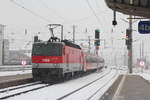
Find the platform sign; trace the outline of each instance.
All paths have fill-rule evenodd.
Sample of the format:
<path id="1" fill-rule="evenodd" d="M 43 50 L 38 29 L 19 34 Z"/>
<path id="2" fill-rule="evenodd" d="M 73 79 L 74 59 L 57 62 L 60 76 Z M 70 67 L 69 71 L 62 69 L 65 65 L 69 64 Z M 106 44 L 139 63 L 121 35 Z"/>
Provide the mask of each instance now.
<path id="1" fill-rule="evenodd" d="M 138 25 L 138 32 L 142 34 L 150 34 L 150 21 L 140 21 Z"/>
<path id="2" fill-rule="evenodd" d="M 145 64 L 145 62 L 144 61 L 140 61 L 140 66 L 144 66 Z"/>
<path id="3" fill-rule="evenodd" d="M 21 64 L 24 66 L 27 64 L 25 60 L 22 60 Z"/>

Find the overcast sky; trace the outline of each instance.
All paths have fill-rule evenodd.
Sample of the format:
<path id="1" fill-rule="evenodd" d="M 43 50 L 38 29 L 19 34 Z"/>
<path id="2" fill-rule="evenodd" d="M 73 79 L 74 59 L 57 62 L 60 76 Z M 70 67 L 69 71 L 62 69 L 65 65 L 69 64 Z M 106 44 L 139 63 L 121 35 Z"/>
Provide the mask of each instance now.
<path id="1" fill-rule="evenodd" d="M 118 13 L 117 16 L 118 25 L 114 28 L 111 23 L 112 22 L 113 14 L 112 10 L 107 7 L 104 0 L 0 0 L 0 24 L 2 24 L 6 25 L 5 32 L 5 38 L 9 38 L 14 45 L 10 47 L 14 48 L 16 47 L 21 49 L 24 48 L 28 41 L 33 39 L 33 36 L 38 33 L 36 32 L 42 32 L 39 35 L 41 39 L 46 40 L 50 37 L 50 33 L 49 33 L 47 25 L 50 24 L 55 23 L 59 23 L 64 25 L 64 37 L 70 39 L 72 39 L 72 25 L 76 25 L 76 39 L 80 39 L 82 38 L 87 39 L 88 36 L 91 36 L 91 38 L 94 38 L 94 30 L 96 29 L 100 29 L 101 33 L 101 39 L 105 39 L 105 44 L 106 48 L 104 50 L 104 43 L 102 40 L 101 45 L 102 43 L 101 50 L 101 54 L 104 56 L 108 56 L 108 59 L 111 52 L 113 46 L 113 53 L 114 55 L 118 55 L 118 59 L 120 59 L 124 54 L 126 50 L 125 44 L 124 40 L 121 39 L 125 37 L 125 31 L 127 27 L 128 29 L 128 23 L 125 22 L 121 19 L 125 19 L 129 16 L 125 16 L 124 14 Z M 149 54 L 149 47 L 148 49 L 149 44 L 147 43 L 149 39 L 149 35 L 142 35 L 138 34 L 137 30 L 137 26 L 138 20 L 134 25 L 134 39 L 141 39 L 134 43 L 137 46 L 134 46 L 135 54 L 135 58 L 139 56 L 139 45 L 141 40 L 144 39 L 145 45 L 145 52 L 148 52 L 148 56 Z M 19 39 L 23 39 L 23 41 L 27 41 L 22 44 L 21 40 Z M 25 29 L 27 29 L 27 34 L 25 34 Z M 55 35 L 60 36 L 60 33 Z M 85 31 L 87 27 L 87 34 Z M 87 44 L 87 42 L 84 43 Z M 113 44 L 112 42 L 113 39 Z"/>

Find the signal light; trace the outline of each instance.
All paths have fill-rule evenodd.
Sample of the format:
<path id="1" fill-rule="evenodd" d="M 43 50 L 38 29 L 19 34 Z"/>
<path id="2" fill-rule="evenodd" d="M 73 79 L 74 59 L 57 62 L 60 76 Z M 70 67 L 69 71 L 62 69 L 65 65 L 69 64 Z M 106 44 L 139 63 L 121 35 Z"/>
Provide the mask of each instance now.
<path id="1" fill-rule="evenodd" d="M 94 42 L 95 46 L 100 46 L 100 31 L 101 30 L 97 29 L 95 31 L 95 41 Z"/>
<path id="2" fill-rule="evenodd" d="M 115 20 L 113 20 L 112 23 L 112 25 L 115 25 L 113 26 L 117 25 L 117 21 Z"/>
<path id="3" fill-rule="evenodd" d="M 126 32 L 126 45 L 131 45 L 132 43 L 131 34 L 131 30 L 127 29 Z"/>
<path id="4" fill-rule="evenodd" d="M 95 31 L 95 39 L 99 39 L 100 37 L 100 32 L 97 28 Z"/>
<path id="5" fill-rule="evenodd" d="M 94 42 L 95 46 L 100 46 L 100 40 L 95 40 Z"/>
<path id="6" fill-rule="evenodd" d="M 116 11 L 114 9 L 113 13 L 114 17 L 113 15 L 114 19 L 112 22 L 112 25 L 116 26 L 117 25 L 116 16 Z"/>

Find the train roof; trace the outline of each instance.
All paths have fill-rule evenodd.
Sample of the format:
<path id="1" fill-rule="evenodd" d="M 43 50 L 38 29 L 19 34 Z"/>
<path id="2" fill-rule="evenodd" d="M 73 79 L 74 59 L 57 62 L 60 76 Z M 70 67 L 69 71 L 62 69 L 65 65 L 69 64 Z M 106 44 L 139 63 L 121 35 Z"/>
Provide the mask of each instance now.
<path id="1" fill-rule="evenodd" d="M 70 41 L 66 40 L 61 40 L 63 41 L 55 41 L 51 42 L 47 41 L 42 41 L 34 42 L 34 44 L 50 44 L 48 43 L 58 44 L 67 45 L 65 46 L 73 47 L 78 49 L 82 49 L 81 48 L 79 45 L 75 44 Z"/>
<path id="2" fill-rule="evenodd" d="M 80 49 L 82 48 L 78 45 L 71 42 L 67 40 L 62 40 L 63 43 L 65 43 L 65 45 L 76 48 Z"/>

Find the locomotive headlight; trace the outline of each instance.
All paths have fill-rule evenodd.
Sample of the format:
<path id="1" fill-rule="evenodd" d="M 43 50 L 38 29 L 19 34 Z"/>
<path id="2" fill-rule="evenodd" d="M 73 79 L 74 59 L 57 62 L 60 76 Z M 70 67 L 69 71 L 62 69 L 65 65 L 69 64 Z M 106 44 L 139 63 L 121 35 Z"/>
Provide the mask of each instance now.
<path id="1" fill-rule="evenodd" d="M 33 63 L 33 68 L 36 68 L 40 65 L 38 63 Z"/>
<path id="2" fill-rule="evenodd" d="M 50 59 L 42 59 L 43 62 L 50 62 Z"/>
<path id="3" fill-rule="evenodd" d="M 59 68 L 60 66 L 60 64 L 54 64 L 55 69 L 56 68 Z"/>

